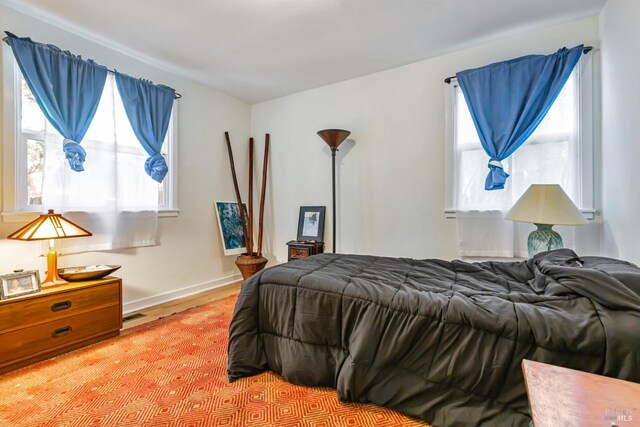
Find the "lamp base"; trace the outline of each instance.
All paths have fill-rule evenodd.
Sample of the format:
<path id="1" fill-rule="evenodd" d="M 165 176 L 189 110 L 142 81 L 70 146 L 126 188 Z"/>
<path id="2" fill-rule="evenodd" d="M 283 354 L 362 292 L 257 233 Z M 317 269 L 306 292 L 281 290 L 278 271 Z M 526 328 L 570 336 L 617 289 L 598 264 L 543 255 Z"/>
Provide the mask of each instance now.
<path id="1" fill-rule="evenodd" d="M 57 286 L 69 283 L 69 282 L 63 279 L 58 276 L 57 278 L 49 278 L 48 275 L 44 282 L 41 283 L 41 288 L 48 288 Z"/>
<path id="2" fill-rule="evenodd" d="M 53 239 L 50 242 L 49 250 L 47 254 L 47 274 L 45 279 L 41 284 L 41 288 L 47 288 L 69 283 L 65 280 L 58 275 L 57 262 L 57 253 L 54 246 Z"/>
<path id="3" fill-rule="evenodd" d="M 561 236 L 555 231 L 551 229 L 553 225 L 539 224 L 535 224 L 538 228 L 528 235 L 528 254 L 530 258 L 539 253 L 563 248 L 563 242 Z"/>

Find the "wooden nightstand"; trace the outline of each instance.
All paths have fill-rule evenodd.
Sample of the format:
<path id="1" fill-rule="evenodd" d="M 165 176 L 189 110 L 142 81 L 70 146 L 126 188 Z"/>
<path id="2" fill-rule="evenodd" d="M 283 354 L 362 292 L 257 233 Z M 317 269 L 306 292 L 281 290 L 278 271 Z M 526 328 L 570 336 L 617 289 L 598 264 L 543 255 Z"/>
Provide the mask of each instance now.
<path id="1" fill-rule="evenodd" d="M 318 254 L 323 253 L 324 243 L 322 242 L 309 242 L 291 241 L 287 243 L 288 249 L 288 261 L 296 259 L 304 258 L 309 256 Z"/>
<path id="2" fill-rule="evenodd" d="M 640 384 L 528 360 L 523 360 L 522 365 L 527 393 L 534 425 L 540 427 L 577 426 L 584 427 L 617 426 L 637 426 L 640 418 Z"/>
<path id="3" fill-rule="evenodd" d="M 75 282 L 43 290 L 39 293 L 0 301 L 0 374 L 118 335 L 122 325 L 122 281 L 118 278 L 109 277 L 104 279 L 93 281 Z"/>

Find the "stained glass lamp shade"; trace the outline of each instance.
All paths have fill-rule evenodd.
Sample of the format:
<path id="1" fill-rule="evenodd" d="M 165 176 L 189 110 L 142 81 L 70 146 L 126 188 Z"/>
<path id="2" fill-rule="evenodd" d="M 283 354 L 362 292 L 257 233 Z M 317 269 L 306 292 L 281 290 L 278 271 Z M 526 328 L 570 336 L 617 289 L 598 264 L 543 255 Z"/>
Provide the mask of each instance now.
<path id="1" fill-rule="evenodd" d="M 563 248 L 563 242 L 561 237 L 556 231 L 552 230 L 552 225 L 583 225 L 587 222 L 573 202 L 560 186 L 556 184 L 532 184 L 506 215 L 505 219 L 514 221 L 532 223 L 539 227 L 528 236 L 528 252 L 530 257 L 541 252 Z"/>
<path id="2" fill-rule="evenodd" d="M 42 284 L 43 288 L 67 283 L 64 279 L 60 278 L 57 271 L 57 253 L 55 250 L 54 239 L 92 236 L 90 232 L 68 220 L 59 214 L 55 214 L 53 210 L 49 210 L 47 214 L 43 214 L 33 221 L 7 237 L 8 239 L 29 241 L 44 240 L 49 240 L 49 251 L 47 255 L 47 276 Z"/>

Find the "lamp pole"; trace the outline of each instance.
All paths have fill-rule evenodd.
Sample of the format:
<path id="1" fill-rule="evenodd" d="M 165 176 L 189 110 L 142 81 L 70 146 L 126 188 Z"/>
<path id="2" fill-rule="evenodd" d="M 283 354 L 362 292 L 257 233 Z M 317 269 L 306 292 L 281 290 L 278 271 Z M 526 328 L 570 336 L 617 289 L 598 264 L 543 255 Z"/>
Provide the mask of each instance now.
<path id="1" fill-rule="evenodd" d="M 336 198 L 336 153 L 338 150 L 338 146 L 349 136 L 351 132 L 340 129 L 327 129 L 316 132 L 327 144 L 331 148 L 332 162 L 332 214 L 333 218 L 332 235 L 333 253 L 336 252 Z"/>
<path id="2" fill-rule="evenodd" d="M 336 157 L 337 147 L 331 147 L 332 157 L 332 219 L 333 223 L 332 228 L 332 235 L 333 253 L 336 253 L 336 229 L 337 227 L 336 216 Z"/>

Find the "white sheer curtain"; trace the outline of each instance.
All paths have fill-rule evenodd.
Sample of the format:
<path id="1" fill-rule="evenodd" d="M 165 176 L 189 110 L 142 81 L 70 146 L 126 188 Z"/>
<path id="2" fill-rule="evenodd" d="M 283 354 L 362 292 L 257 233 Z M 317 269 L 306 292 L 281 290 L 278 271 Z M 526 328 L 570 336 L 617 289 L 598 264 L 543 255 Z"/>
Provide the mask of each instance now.
<path id="1" fill-rule="evenodd" d="M 458 245 L 460 256 L 471 257 L 514 257 L 514 236 L 515 228 L 512 222 L 505 221 L 503 218 L 503 213 L 498 211 L 491 211 L 479 212 L 458 212 L 456 217 L 457 221 Z"/>
<path id="2" fill-rule="evenodd" d="M 459 251 L 459 256 L 498 257 L 527 257 L 527 236 L 536 227 L 531 224 L 516 223 L 502 219 L 507 212 L 531 184 L 559 183 L 577 206 L 581 206 L 579 186 L 580 181 L 579 100 L 578 74 L 575 70 L 543 121 L 530 138 L 503 164 L 510 175 L 504 190 L 484 191 L 484 182 L 487 172 L 487 156 L 482 147 L 461 90 L 456 87 L 455 124 L 455 149 L 456 183 L 454 189 Z M 574 228 L 564 227 L 560 230 L 566 247 L 572 247 L 575 240 Z"/>
<path id="3" fill-rule="evenodd" d="M 76 172 L 70 169 L 62 148 L 62 137 L 48 123 L 45 140 L 45 166 L 43 182 L 43 208 L 54 209 L 93 233 L 92 237 L 62 240 L 55 245 L 64 253 L 105 250 L 156 245 L 158 201 L 158 184 L 144 172 L 144 162 L 148 156 L 134 135 L 127 118 L 112 75 L 108 79 L 95 117 L 81 145 L 87 153 L 84 172 Z"/>

